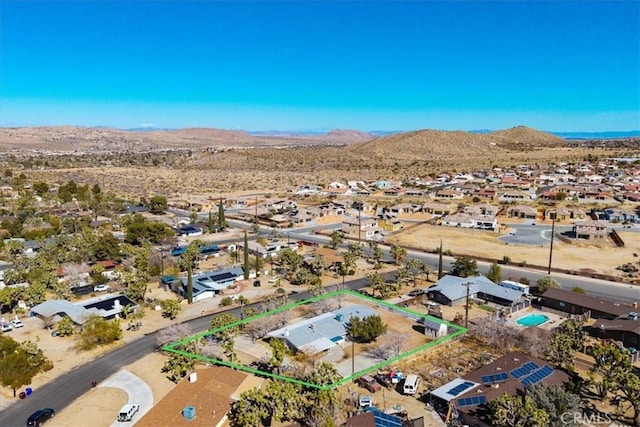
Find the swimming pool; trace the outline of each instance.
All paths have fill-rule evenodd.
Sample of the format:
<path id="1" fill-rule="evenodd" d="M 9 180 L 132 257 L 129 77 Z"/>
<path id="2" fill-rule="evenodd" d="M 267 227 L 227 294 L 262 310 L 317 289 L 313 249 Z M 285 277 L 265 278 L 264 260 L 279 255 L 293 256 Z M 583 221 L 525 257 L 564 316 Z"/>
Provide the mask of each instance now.
<path id="1" fill-rule="evenodd" d="M 549 317 L 545 315 L 541 314 L 529 314 L 525 316 L 520 318 L 516 322 L 519 326 L 530 327 L 539 326 L 549 321 Z"/>

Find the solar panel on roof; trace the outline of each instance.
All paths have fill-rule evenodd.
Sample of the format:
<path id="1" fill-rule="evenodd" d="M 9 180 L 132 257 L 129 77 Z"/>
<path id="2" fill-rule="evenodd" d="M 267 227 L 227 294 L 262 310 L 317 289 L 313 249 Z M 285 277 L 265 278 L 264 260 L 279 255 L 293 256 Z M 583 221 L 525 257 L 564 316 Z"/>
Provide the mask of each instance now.
<path id="1" fill-rule="evenodd" d="M 219 274 L 214 274 L 210 276 L 209 276 L 212 281 L 216 281 L 217 282 L 227 280 L 236 277 L 234 274 L 227 272 Z"/>
<path id="2" fill-rule="evenodd" d="M 541 368 L 537 369 L 521 380 L 522 384 L 526 387 L 536 384 L 549 376 L 553 374 L 554 370 L 549 365 L 545 365 Z"/>
<path id="3" fill-rule="evenodd" d="M 486 397 L 483 395 L 479 396 L 468 397 L 459 399 L 458 400 L 458 407 L 471 406 L 479 405 L 481 404 L 485 404 L 486 402 Z"/>
<path id="4" fill-rule="evenodd" d="M 506 381 L 508 380 L 508 374 L 503 372 L 501 373 L 490 375 L 486 375 L 481 377 L 483 384 L 491 384 Z"/>
<path id="5" fill-rule="evenodd" d="M 454 387 L 447 392 L 449 394 L 455 396 L 459 395 L 462 392 L 473 386 L 475 384 L 472 382 L 466 381 Z"/>
<path id="6" fill-rule="evenodd" d="M 392 415 L 387 414 L 379 410 L 371 410 L 374 414 L 374 421 L 376 426 L 385 427 L 402 427 L 402 421 L 399 417 Z"/>
<path id="7" fill-rule="evenodd" d="M 527 375 L 531 372 L 539 368 L 536 363 L 532 362 L 527 362 L 521 366 L 511 371 L 511 373 L 515 378 L 519 380 Z"/>

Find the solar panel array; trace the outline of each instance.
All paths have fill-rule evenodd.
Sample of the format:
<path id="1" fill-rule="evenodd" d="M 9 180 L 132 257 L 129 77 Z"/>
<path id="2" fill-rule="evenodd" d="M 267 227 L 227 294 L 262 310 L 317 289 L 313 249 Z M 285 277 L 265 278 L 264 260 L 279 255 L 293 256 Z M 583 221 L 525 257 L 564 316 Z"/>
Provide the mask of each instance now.
<path id="1" fill-rule="evenodd" d="M 543 367 L 534 371 L 521 380 L 522 384 L 526 387 L 536 384 L 554 373 L 554 369 L 547 365 L 544 365 Z"/>
<path id="2" fill-rule="evenodd" d="M 491 384 L 496 383 L 503 382 L 508 380 L 508 374 L 503 372 L 501 373 L 490 375 L 486 375 L 481 377 L 483 384 Z"/>
<path id="3" fill-rule="evenodd" d="M 402 419 L 396 416 L 387 414 L 381 411 L 376 408 L 366 412 L 374 412 L 374 421 L 376 427 L 402 427 Z"/>
<path id="4" fill-rule="evenodd" d="M 466 381 L 454 387 L 447 392 L 449 394 L 455 396 L 459 395 L 462 392 L 468 389 L 474 385 L 474 383 L 472 382 Z"/>
<path id="5" fill-rule="evenodd" d="M 473 406 L 483 404 L 487 403 L 486 402 L 486 397 L 483 395 L 479 396 L 478 396 L 463 398 L 457 400 L 459 408 L 460 407 L 469 406 Z"/>
<path id="6" fill-rule="evenodd" d="M 516 379 L 520 380 L 524 377 L 531 373 L 533 371 L 539 368 L 536 363 L 532 362 L 528 362 L 523 365 L 511 371 L 511 373 Z"/>

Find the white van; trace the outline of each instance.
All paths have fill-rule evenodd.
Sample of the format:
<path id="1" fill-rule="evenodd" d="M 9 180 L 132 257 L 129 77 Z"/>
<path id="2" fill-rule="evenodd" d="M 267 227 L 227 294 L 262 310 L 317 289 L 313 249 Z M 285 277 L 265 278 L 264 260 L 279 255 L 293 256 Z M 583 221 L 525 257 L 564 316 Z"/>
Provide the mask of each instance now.
<path id="1" fill-rule="evenodd" d="M 132 421 L 134 415 L 138 412 L 139 408 L 139 404 L 126 404 L 119 410 L 117 421 L 122 422 Z"/>
<path id="2" fill-rule="evenodd" d="M 403 387 L 403 393 L 408 395 L 412 395 L 416 394 L 420 381 L 420 377 L 414 374 L 411 374 L 406 377 Z"/>

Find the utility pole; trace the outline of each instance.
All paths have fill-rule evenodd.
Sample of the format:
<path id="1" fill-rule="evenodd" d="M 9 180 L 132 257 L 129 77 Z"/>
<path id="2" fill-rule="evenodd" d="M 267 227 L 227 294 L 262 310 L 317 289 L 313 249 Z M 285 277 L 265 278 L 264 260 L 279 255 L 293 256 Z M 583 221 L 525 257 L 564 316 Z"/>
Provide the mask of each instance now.
<path id="1" fill-rule="evenodd" d="M 360 246 L 361 244 L 361 213 L 362 205 L 359 205 L 358 212 L 358 242 Z"/>
<path id="2" fill-rule="evenodd" d="M 470 287 L 472 284 L 472 282 L 467 282 L 462 285 L 466 287 L 466 295 L 465 314 L 465 328 L 468 328 L 468 324 L 469 306 L 469 299 Z"/>
<path id="3" fill-rule="evenodd" d="M 353 337 L 351 337 L 352 347 L 351 351 L 352 353 L 352 375 L 354 375 L 355 371 L 355 342 L 353 339 Z"/>
<path id="4" fill-rule="evenodd" d="M 550 216 L 552 220 L 552 229 L 551 236 L 550 249 L 549 256 L 548 273 L 550 276 L 551 272 L 552 260 L 553 242 L 554 244 L 555 227 L 556 213 L 554 212 L 550 214 Z"/>

